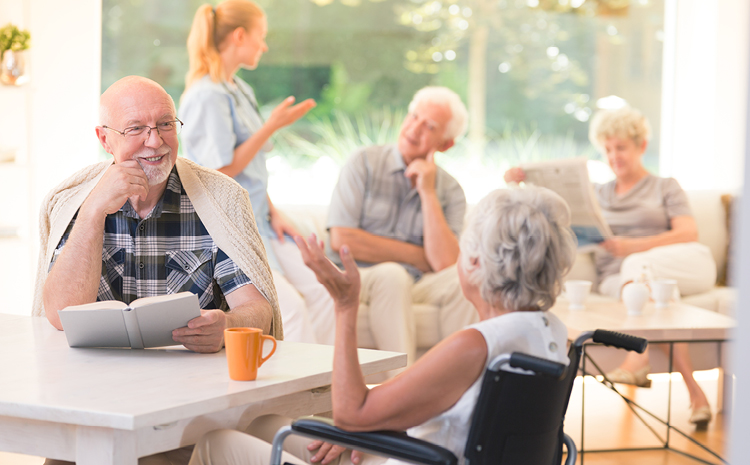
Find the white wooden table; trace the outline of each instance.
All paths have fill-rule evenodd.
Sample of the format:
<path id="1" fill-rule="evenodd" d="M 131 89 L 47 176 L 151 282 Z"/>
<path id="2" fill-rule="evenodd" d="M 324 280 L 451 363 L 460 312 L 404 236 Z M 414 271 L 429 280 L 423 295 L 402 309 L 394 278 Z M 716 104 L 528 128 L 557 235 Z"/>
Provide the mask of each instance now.
<path id="1" fill-rule="evenodd" d="M 197 354 L 179 346 L 168 348 L 140 350 L 122 349 L 70 349 L 63 333 L 53 328 L 46 319 L 0 314 L 0 450 L 73 461 L 80 465 L 135 465 L 140 457 L 193 444 L 206 432 L 219 428 L 245 429 L 256 416 L 272 413 L 292 416 L 331 411 L 330 389 L 333 352 L 333 346 L 279 342 L 277 352 L 260 368 L 257 381 L 243 382 L 230 380 L 224 350 L 214 354 Z M 360 349 L 359 356 L 363 372 L 367 375 L 406 366 L 406 355 L 397 353 Z"/>
<path id="2" fill-rule="evenodd" d="M 628 315 L 623 302 L 593 295 L 588 298 L 585 310 L 570 310 L 568 299 L 560 298 L 551 310 L 568 327 L 568 339 L 572 341 L 585 332 L 601 329 L 620 332 L 644 338 L 651 343 L 676 343 L 717 342 L 720 347 L 726 345 L 731 338 L 736 322 L 733 318 L 711 311 L 685 304 L 672 302 L 666 309 L 656 309 L 653 302 L 647 302 L 641 315 L 635 316 Z M 720 350 L 718 366 L 720 370 L 720 385 L 717 409 L 732 409 L 730 404 L 733 384 L 733 377 L 728 362 L 728 350 Z M 669 448 L 669 430 L 674 429 L 683 434 L 670 424 L 671 410 L 668 406 L 666 419 L 667 433 L 665 447 Z M 584 422 L 582 417 L 581 449 L 583 449 L 584 432 L 583 428 Z M 584 368 L 586 362 L 582 359 L 581 363 Z"/>

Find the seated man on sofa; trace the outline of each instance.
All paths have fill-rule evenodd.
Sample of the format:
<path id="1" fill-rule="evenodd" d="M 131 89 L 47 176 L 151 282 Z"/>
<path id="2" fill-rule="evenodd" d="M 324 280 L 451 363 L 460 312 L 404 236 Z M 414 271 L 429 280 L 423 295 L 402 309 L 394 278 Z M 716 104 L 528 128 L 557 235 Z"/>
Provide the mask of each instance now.
<path id="1" fill-rule="evenodd" d="M 196 352 L 218 352 L 223 346 L 223 331 L 226 327 L 255 326 L 281 339 L 283 334 L 275 291 L 262 244 L 253 220 L 247 192 L 227 176 L 177 157 L 179 129 L 183 123 L 177 119 L 173 101 L 160 85 L 148 79 L 133 76 L 120 79 L 102 94 L 100 105 L 100 125 L 95 129 L 101 145 L 115 159 L 87 167 L 69 178 L 51 192 L 43 203 L 40 258 L 33 314 L 44 314 L 57 329 L 63 329 L 57 312 L 67 306 L 103 300 L 118 300 L 129 303 L 138 298 L 189 291 L 198 295 L 202 315 L 172 333 L 175 341 Z"/>
<path id="2" fill-rule="evenodd" d="M 441 337 L 446 336 L 475 321 L 476 314 L 461 292 L 455 264 L 458 256 L 458 236 L 462 230 L 466 207 L 465 195 L 458 182 L 434 162 L 434 153 L 448 151 L 467 128 L 467 110 L 456 93 L 444 87 L 425 87 L 415 94 L 395 145 L 365 147 L 353 153 L 342 170 L 331 200 L 327 225 L 330 232 L 331 259 L 340 264 L 338 249 L 346 243 L 361 269 L 361 302 L 368 305 L 370 329 L 378 349 L 405 352 L 410 364 L 416 357 L 416 340 L 414 316 L 411 310 L 413 303 L 436 303 L 441 309 L 440 319 Z M 332 328 L 327 337 L 333 338 Z"/>

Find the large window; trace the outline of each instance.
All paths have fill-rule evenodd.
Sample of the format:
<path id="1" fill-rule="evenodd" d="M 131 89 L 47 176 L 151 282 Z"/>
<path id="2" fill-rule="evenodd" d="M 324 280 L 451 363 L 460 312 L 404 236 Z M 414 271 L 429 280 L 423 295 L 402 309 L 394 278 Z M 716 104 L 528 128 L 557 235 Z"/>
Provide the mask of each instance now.
<path id="1" fill-rule="evenodd" d="M 242 71 L 241 76 L 253 86 L 266 112 L 287 95 L 316 98 L 318 105 L 304 120 L 278 134 L 270 161 L 272 198 L 278 203 L 327 203 L 340 165 L 355 146 L 394 141 L 408 102 L 415 91 L 428 84 L 448 86 L 460 94 L 469 107 L 472 122 L 468 136 L 437 160 L 459 179 L 472 202 L 502 184 L 502 172 L 519 162 L 573 156 L 597 157 L 587 140 L 588 121 L 598 106 L 617 105 L 624 100 L 643 111 L 650 120 L 654 134 L 643 162 L 655 173 L 658 165 L 664 0 L 379 0 L 260 0 L 269 20 L 268 51 L 256 71 Z M 102 87 L 127 74 L 145 75 L 162 84 L 178 102 L 184 86 L 187 58 L 185 44 L 193 14 L 202 2 L 194 0 L 103 0 Z"/>

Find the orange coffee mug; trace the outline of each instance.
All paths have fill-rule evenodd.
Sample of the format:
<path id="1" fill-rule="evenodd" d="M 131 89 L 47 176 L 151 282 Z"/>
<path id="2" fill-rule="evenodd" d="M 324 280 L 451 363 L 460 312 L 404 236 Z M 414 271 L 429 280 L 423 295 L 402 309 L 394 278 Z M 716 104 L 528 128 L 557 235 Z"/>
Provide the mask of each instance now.
<path id="1" fill-rule="evenodd" d="M 241 327 L 229 328 L 224 330 L 224 338 L 230 378 L 234 380 L 243 381 L 255 380 L 257 376 L 257 369 L 272 356 L 276 349 L 277 344 L 275 338 L 271 336 L 262 334 L 262 330 L 257 328 Z M 269 340 L 273 342 L 273 347 L 266 357 L 262 357 L 263 343 L 264 340 Z"/>

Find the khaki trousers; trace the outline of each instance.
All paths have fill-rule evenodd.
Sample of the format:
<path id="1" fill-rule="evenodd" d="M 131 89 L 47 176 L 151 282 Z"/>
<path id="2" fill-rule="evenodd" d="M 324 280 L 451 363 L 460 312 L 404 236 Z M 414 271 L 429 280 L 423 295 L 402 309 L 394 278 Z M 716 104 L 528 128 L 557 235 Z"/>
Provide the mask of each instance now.
<path id="1" fill-rule="evenodd" d="M 359 268 L 362 284 L 360 302 L 368 306 L 367 321 L 378 349 L 406 353 L 409 365 L 415 361 L 417 345 L 415 321 L 412 304 L 431 304 L 439 307 L 440 338 L 444 338 L 468 325 L 478 321 L 478 314 L 469 301 L 463 296 L 458 278 L 456 264 L 436 273 L 425 273 L 417 283 L 402 265 L 392 262 L 386 262 L 366 268 Z"/>
<path id="2" fill-rule="evenodd" d="M 175 450 L 140 458 L 138 462 L 139 465 L 187 465 L 193 449 L 192 445 Z M 43 465 L 74 465 L 74 462 L 63 461 L 52 459 L 46 459 Z"/>
<path id="3" fill-rule="evenodd" d="M 189 465 L 266 465 L 270 462 L 271 450 L 271 443 L 276 432 L 280 428 L 289 424 L 289 419 L 275 415 L 268 415 L 255 420 L 248 429 L 248 434 L 233 430 L 216 430 L 205 435 L 196 445 Z M 285 440 L 282 462 L 300 465 L 311 464 L 310 459 L 314 454 L 307 450 L 310 439 L 292 435 Z M 363 460 L 357 465 L 375 465 L 382 464 L 387 459 L 375 456 L 364 455 Z M 334 465 L 352 465 L 350 458 L 350 452 L 346 451 L 340 455 L 338 459 L 330 463 Z"/>

